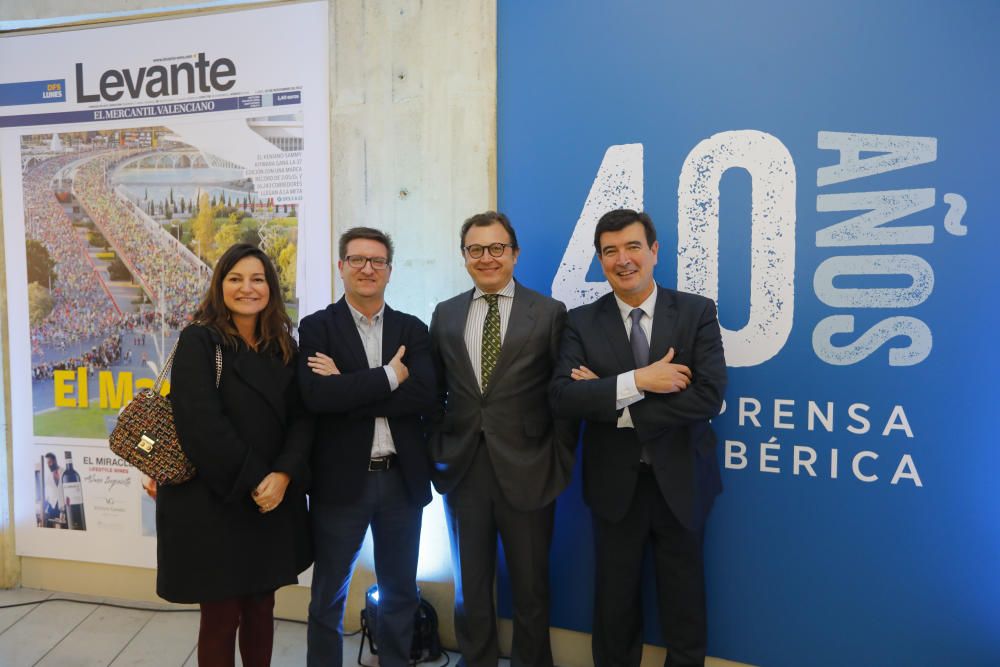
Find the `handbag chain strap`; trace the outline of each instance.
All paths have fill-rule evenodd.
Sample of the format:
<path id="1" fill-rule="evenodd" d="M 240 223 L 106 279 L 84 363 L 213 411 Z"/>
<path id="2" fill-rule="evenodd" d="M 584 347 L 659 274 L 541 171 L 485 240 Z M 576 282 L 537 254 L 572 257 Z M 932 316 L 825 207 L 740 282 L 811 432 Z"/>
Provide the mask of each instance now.
<path id="1" fill-rule="evenodd" d="M 173 347 L 155 381 L 152 392 L 159 394 L 161 386 L 171 368 L 179 342 L 179 337 Z M 220 385 L 222 369 L 222 353 L 220 344 L 215 344 L 215 385 L 217 389 Z"/>

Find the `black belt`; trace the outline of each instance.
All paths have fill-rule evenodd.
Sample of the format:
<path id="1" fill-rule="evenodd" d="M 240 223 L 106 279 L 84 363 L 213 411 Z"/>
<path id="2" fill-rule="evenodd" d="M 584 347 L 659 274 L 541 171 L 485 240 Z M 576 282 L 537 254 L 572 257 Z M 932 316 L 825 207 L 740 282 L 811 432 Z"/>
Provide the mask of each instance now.
<path id="1" fill-rule="evenodd" d="M 370 472 L 377 472 L 386 471 L 397 465 L 397 455 L 393 453 L 385 456 L 370 458 L 367 470 Z"/>

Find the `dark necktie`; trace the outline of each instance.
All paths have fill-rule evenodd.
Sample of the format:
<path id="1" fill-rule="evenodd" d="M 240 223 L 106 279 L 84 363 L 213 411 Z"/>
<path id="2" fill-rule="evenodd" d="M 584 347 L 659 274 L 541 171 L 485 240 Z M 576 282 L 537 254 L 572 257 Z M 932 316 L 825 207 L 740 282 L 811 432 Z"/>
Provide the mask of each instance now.
<path id="1" fill-rule="evenodd" d="M 635 363 L 637 369 L 648 365 L 650 352 L 649 343 L 645 333 L 641 327 L 639 322 L 644 312 L 639 308 L 635 308 L 630 313 L 630 317 L 632 321 L 631 328 L 630 343 Z"/>
<path id="2" fill-rule="evenodd" d="M 630 343 L 635 363 L 637 369 L 648 365 L 650 353 L 649 343 L 645 333 L 641 327 L 640 322 L 643 312 L 641 308 L 635 308 L 630 313 L 630 317 L 632 322 L 631 326 Z M 646 463 L 652 463 L 652 458 L 647 448 L 644 444 L 641 451 L 640 460 Z"/>
<path id="3" fill-rule="evenodd" d="M 500 334 L 500 317 L 498 304 L 499 294 L 484 294 L 483 297 L 489 306 L 484 323 L 481 347 L 481 387 L 484 394 L 487 389 L 490 378 L 495 368 L 501 345 Z"/>

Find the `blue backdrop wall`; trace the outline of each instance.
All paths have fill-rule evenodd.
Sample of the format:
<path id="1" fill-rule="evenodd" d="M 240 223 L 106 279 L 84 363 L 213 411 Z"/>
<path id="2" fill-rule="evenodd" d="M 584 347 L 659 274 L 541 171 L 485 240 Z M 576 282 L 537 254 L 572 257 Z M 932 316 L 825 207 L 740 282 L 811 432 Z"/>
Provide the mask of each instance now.
<path id="1" fill-rule="evenodd" d="M 499 1 L 499 203 L 516 224 L 523 249 L 516 272 L 520 280 L 576 306 L 607 290 L 590 248 L 593 226 L 602 212 L 624 204 L 651 212 L 661 241 L 657 281 L 717 298 L 731 372 L 724 413 L 715 420 L 725 489 L 710 519 L 706 541 L 711 655 L 769 666 L 999 665 L 1000 655 L 1000 507 L 995 430 L 998 258 L 1000 203 L 996 181 L 1000 3 L 968 1 L 717 2 L 552 0 L 541 2 Z M 578 480 L 559 500 L 553 560 L 553 625 L 590 631 L 592 561 L 589 516 L 581 500 Z M 657 642 L 654 607 L 647 602 L 647 640 Z"/>

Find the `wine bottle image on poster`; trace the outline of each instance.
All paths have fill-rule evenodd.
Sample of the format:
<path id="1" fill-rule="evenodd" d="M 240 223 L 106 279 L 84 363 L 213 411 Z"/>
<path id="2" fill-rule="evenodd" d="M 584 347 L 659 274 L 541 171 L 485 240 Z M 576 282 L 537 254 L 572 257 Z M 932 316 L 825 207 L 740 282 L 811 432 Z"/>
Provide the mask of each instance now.
<path id="1" fill-rule="evenodd" d="M 65 451 L 65 460 L 66 468 L 62 477 L 62 482 L 66 507 L 66 513 L 68 528 L 74 530 L 86 530 L 86 525 L 82 485 L 79 474 L 74 468 L 71 451 Z"/>
<path id="2" fill-rule="evenodd" d="M 62 470 L 56 456 L 53 452 L 48 452 L 40 458 L 41 477 L 43 504 L 43 526 L 47 528 L 66 528 L 66 523 L 64 491 L 62 484 Z"/>
<path id="3" fill-rule="evenodd" d="M 35 504 L 36 526 L 40 527 L 44 527 L 44 505 L 45 501 L 44 490 L 44 480 L 42 470 L 42 461 L 35 462 Z"/>

